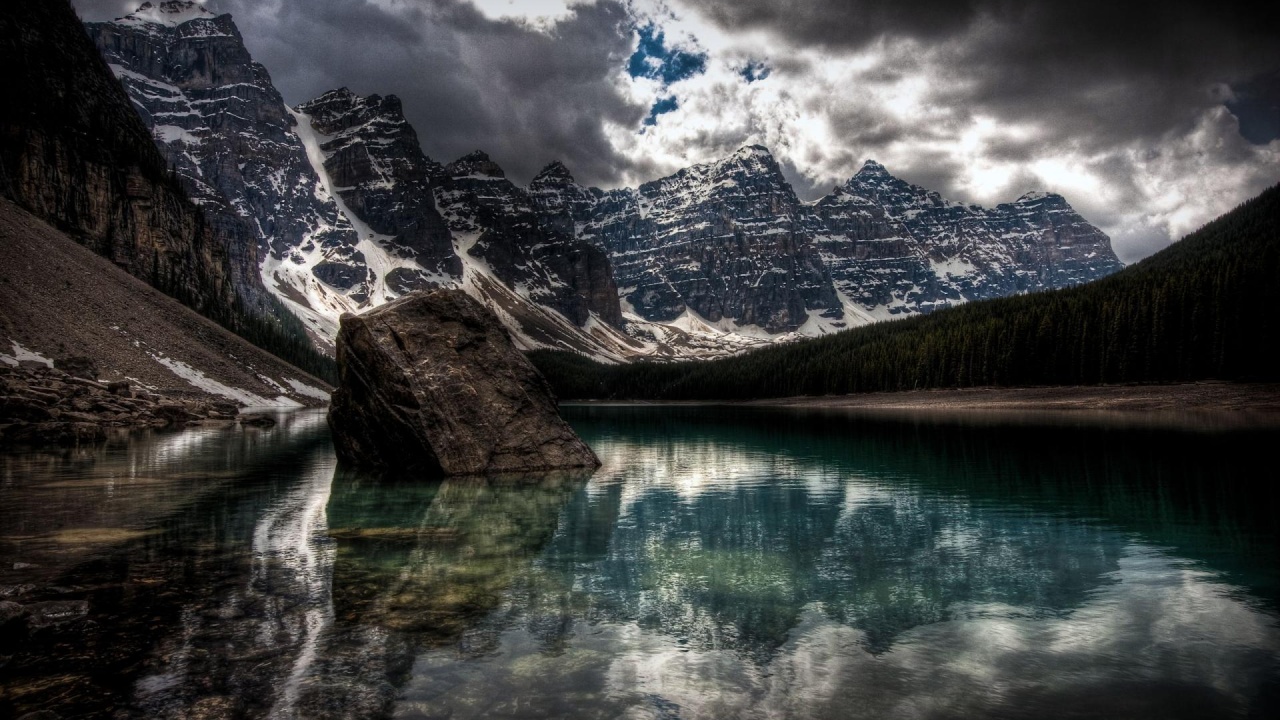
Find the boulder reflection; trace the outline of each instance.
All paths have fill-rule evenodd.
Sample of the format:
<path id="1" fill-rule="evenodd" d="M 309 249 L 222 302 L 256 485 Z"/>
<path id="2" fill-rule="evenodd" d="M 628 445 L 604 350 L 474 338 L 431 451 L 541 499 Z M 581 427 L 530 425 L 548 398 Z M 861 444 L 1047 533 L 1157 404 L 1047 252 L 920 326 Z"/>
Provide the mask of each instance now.
<path id="1" fill-rule="evenodd" d="M 494 641 L 467 634 L 506 601 L 514 585 L 522 582 L 556 530 L 558 518 L 573 495 L 589 480 L 591 471 L 563 471 L 526 476 L 468 477 L 442 480 L 384 477 L 341 468 L 334 474 L 327 498 L 328 538 L 333 545 L 332 588 L 333 626 L 325 633 L 320 661 L 303 681 L 296 711 L 304 717 L 371 717 L 388 711 L 418 652 L 431 648 L 463 645 L 469 655 L 488 653 Z"/>

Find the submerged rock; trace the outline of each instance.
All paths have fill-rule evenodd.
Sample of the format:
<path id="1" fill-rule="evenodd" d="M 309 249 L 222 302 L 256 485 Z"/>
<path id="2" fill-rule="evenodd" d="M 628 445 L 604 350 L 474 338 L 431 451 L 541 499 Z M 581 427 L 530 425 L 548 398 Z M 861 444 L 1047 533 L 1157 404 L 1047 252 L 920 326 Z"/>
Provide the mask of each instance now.
<path id="1" fill-rule="evenodd" d="M 437 472 L 448 475 L 533 471 L 574 467 L 597 467 L 600 461 L 559 416 L 549 385 L 513 344 L 495 315 L 458 289 L 416 292 L 364 314 L 342 316 L 337 345 L 340 384 L 333 396 L 329 417 L 339 457 L 352 464 L 385 469 Z"/>

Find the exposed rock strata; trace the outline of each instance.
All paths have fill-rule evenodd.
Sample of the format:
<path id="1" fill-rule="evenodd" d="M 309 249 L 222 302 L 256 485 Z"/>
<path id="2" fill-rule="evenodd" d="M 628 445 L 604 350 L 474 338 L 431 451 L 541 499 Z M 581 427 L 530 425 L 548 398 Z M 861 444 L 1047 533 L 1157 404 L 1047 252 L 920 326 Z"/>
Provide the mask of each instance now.
<path id="1" fill-rule="evenodd" d="M 842 307 L 816 249 L 809 240 L 806 209 L 794 193 L 771 154 L 762 146 L 749 146 L 720 162 L 687 168 L 671 176 L 630 189 L 606 191 L 578 187 L 560 163 L 553 163 L 533 181 L 534 198 L 549 225 L 577 232 L 609 252 L 625 299 L 643 319 L 660 322 L 675 321 L 688 308 L 710 321 L 732 320 L 741 325 L 755 325 L 774 333 L 798 329 L 814 314 L 838 319 Z"/>
<path id="2" fill-rule="evenodd" d="M 466 252 L 471 257 L 482 261 L 485 268 L 509 287 L 518 288 L 533 301 L 557 311 L 579 326 L 585 325 L 593 311 L 603 322 L 622 327 L 620 303 L 610 261 L 602 249 L 556 226 L 542 223 L 532 194 L 506 179 L 503 170 L 483 152 L 477 151 L 456 160 L 445 168 L 437 193 L 438 202 L 449 219 L 451 229 L 461 237 L 476 237 Z"/>
<path id="3" fill-rule="evenodd" d="M 635 313 L 646 321 L 671 322 L 690 309 L 710 322 L 757 326 L 772 333 L 795 331 L 816 334 L 904 313 L 926 312 L 960 302 L 1074 285 L 1102 277 L 1121 268 L 1106 235 L 1083 219 L 1058 194 L 1032 193 L 992 209 L 955 202 L 893 176 L 872 160 L 848 181 L 811 205 L 799 200 L 768 149 L 749 145 L 718 162 L 696 165 L 634 189 L 603 190 L 578 186 L 561 163 L 551 163 L 532 183 L 531 192 L 543 223 L 608 250 L 622 295 Z"/>
<path id="4" fill-rule="evenodd" d="M 813 205 L 813 235 L 838 290 L 867 311 L 882 308 L 892 314 L 929 311 L 956 303 L 1071 286 L 1097 279 L 1123 268 L 1110 246 L 1109 238 L 1074 211 L 1062 196 L 1049 193 L 1027 193 L 1014 202 L 990 208 L 950 201 L 933 192 L 894 177 L 880 164 L 869 160 L 857 174 Z"/>
<path id="5" fill-rule="evenodd" d="M 349 210 L 376 232 L 386 236 L 386 247 L 397 255 L 415 260 L 421 270 L 400 273 L 405 276 L 398 285 L 404 291 L 427 286 L 433 279 L 437 285 L 442 277 L 460 277 L 463 267 L 454 252 L 452 237 L 432 198 L 432 180 L 442 173 L 439 164 L 422 154 L 416 132 L 404 117 L 400 101 L 395 95 L 361 97 L 342 87 L 297 107 L 308 118 L 315 131 L 323 135 L 324 166 L 335 189 Z"/>
<path id="6" fill-rule="evenodd" d="M 559 416 L 551 390 L 543 378 L 515 347 L 495 315 L 460 290 L 433 290 L 414 293 L 362 315 L 343 315 L 337 346 L 340 385 L 334 394 L 329 416 L 339 457 L 351 464 L 395 470 L 413 470 L 450 475 L 535 471 L 571 467 L 597 467 L 600 461 Z"/>
<path id="7" fill-rule="evenodd" d="M 334 202 L 325 196 L 294 128 L 295 122 L 264 66 L 253 61 L 230 14 L 216 15 L 191 2 L 169 0 L 157 4 L 144 3 L 137 11 L 114 21 L 86 23 L 85 28 L 125 89 L 159 149 L 191 197 L 225 240 L 237 292 L 254 305 L 264 292 L 259 265 L 270 254 L 282 259 L 303 245 L 323 246 L 327 260 L 341 262 L 356 252 L 357 232 L 341 218 Z"/>

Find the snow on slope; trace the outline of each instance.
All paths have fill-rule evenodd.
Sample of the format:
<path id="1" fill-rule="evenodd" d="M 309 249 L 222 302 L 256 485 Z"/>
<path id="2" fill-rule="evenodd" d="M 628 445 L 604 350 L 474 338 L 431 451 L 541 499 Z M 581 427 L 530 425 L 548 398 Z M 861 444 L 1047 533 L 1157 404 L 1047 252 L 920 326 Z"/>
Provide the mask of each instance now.
<path id="1" fill-rule="evenodd" d="M 333 202 L 341 215 L 358 233 L 355 249 L 362 254 L 371 274 L 372 285 L 368 300 L 355 300 L 339 289 L 318 279 L 312 271 L 316 265 L 329 257 L 324 244 L 309 235 L 301 245 L 281 259 L 270 255 L 264 259 L 261 269 L 263 283 L 275 293 L 318 334 L 331 342 L 336 336 L 339 316 L 346 312 L 355 312 L 384 303 L 399 296 L 385 284 L 389 272 L 397 268 L 418 268 L 413 261 L 396 256 L 386 250 L 385 244 L 390 238 L 375 232 L 354 213 L 333 189 L 334 185 L 324 165 L 325 154 L 320 145 L 328 138 L 315 132 L 307 115 L 287 109 L 297 122 L 293 130 L 305 148 L 308 161 L 319 180 L 315 193 L 323 202 Z M 329 228 L 319 228 L 315 234 L 320 234 Z"/>
<path id="2" fill-rule="evenodd" d="M 215 17 L 215 14 L 209 11 L 203 6 L 188 0 L 168 0 L 155 4 L 147 1 L 140 6 L 128 17 L 123 20 L 127 22 L 149 22 L 174 27 L 196 19 Z"/>
<path id="3" fill-rule="evenodd" d="M 753 326 L 716 326 L 704 320 L 664 324 L 648 321 L 634 313 L 626 314 L 629 332 L 623 332 L 592 314 L 581 328 L 560 313 L 537 302 L 537 294 L 518 282 L 513 288 L 501 280 L 485 260 L 470 253 L 481 233 L 445 211 L 453 227 L 454 252 L 461 261 L 463 271 L 461 279 L 436 273 L 430 280 L 441 287 L 459 287 L 492 310 L 509 330 L 514 343 L 522 349 L 558 349 L 581 353 L 607 363 L 643 357 L 684 358 L 724 356 L 778 341 L 796 339 L 802 335 L 772 336 Z M 359 301 L 315 277 L 311 270 L 326 257 L 320 243 L 306 243 L 283 258 L 268 257 L 261 267 L 264 282 L 319 335 L 331 341 L 336 335 L 338 317 L 345 312 L 359 312 L 397 298 L 399 294 L 385 282 L 389 272 L 398 268 L 422 270 L 414 261 L 387 250 L 391 237 L 374 232 L 341 198 L 324 163 L 328 158 L 322 146 L 331 138 L 315 131 L 308 114 L 289 109 L 298 124 L 293 128 L 306 150 L 307 157 L 319 181 L 316 194 L 337 205 L 340 215 L 355 228 L 360 238 L 355 250 L 362 254 L 370 272 L 371 286 L 368 299 Z M 831 330 L 817 322 L 806 325 L 807 334 L 824 334 Z"/>

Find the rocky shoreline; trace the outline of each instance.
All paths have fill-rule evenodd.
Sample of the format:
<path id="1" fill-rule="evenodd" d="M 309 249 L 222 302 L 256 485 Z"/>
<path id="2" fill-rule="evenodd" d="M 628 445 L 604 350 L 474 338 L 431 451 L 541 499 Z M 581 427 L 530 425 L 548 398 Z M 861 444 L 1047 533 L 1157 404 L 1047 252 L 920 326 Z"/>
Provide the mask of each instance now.
<path id="1" fill-rule="evenodd" d="M 0 445 L 68 445 L 105 440 L 111 429 L 183 427 L 208 421 L 240 422 L 244 424 L 275 424 L 268 416 L 240 416 L 240 405 L 226 400 L 165 397 L 136 387 L 129 381 L 101 382 L 95 379 L 96 368 L 90 359 L 57 360 L 57 367 L 48 367 L 41 363 L 22 362 L 18 367 L 0 366 Z"/>

